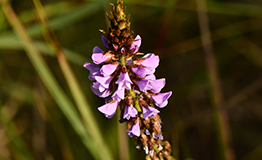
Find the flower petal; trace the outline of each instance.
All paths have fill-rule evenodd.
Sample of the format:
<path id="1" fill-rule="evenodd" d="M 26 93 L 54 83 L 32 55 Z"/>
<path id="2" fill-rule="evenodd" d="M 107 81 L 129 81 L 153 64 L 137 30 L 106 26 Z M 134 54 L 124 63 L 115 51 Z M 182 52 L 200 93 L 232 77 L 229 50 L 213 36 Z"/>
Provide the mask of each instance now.
<path id="1" fill-rule="evenodd" d="M 139 137 L 140 135 L 140 128 L 138 120 L 137 123 L 131 126 L 129 130 L 125 132 L 131 137 L 135 136 Z"/>
<path id="2" fill-rule="evenodd" d="M 132 104 L 129 106 L 125 106 L 124 114 L 123 115 L 123 119 L 125 119 L 129 120 L 131 116 L 132 117 L 134 117 L 132 118 L 136 117 L 136 116 L 138 113 L 136 109 L 134 108 Z"/>
<path id="3" fill-rule="evenodd" d="M 145 68 L 141 66 L 136 66 L 138 67 L 131 68 L 133 72 L 141 78 L 145 77 L 147 73 Z"/>
<path id="4" fill-rule="evenodd" d="M 116 112 L 117 107 L 118 105 L 118 101 L 114 101 L 110 103 L 108 103 L 100 107 L 98 107 L 98 109 L 101 113 L 106 114 L 104 115 L 108 118 L 111 118 Z"/>
<path id="5" fill-rule="evenodd" d="M 132 44 L 130 48 L 130 49 L 134 49 L 136 50 L 132 53 L 134 54 L 138 52 L 139 48 L 141 45 L 141 37 L 138 35 L 137 35 Z"/>
<path id="6" fill-rule="evenodd" d="M 119 101 L 121 101 L 121 99 L 124 99 L 125 88 L 118 88 L 114 93 L 112 96 L 112 99 Z"/>
<path id="7" fill-rule="evenodd" d="M 113 76 L 109 76 L 105 77 L 101 76 L 96 76 L 95 79 L 97 82 L 105 88 L 109 88 L 109 85 L 111 81 L 113 78 Z"/>
<path id="8" fill-rule="evenodd" d="M 107 43 L 108 41 L 103 35 L 102 37 L 102 41 L 105 47 L 105 48 L 109 49 L 109 47 Z"/>
<path id="9" fill-rule="evenodd" d="M 95 46 L 97 47 L 94 47 L 92 57 L 93 62 L 97 64 L 103 63 L 104 62 L 111 57 L 103 54 L 103 49 L 102 51 L 99 47 Z"/>
<path id="10" fill-rule="evenodd" d="M 83 66 L 90 71 L 90 74 L 88 78 L 92 81 L 96 80 L 95 79 L 94 77 L 96 76 L 100 76 L 101 75 L 100 72 L 100 67 L 96 65 L 86 62 L 85 63 Z"/>
<path id="11" fill-rule="evenodd" d="M 165 107 L 168 103 L 168 101 L 167 101 L 170 96 L 172 95 L 172 91 L 165 93 L 161 93 L 154 96 L 151 96 L 152 98 L 155 102 L 158 107 L 161 108 Z"/>
<path id="12" fill-rule="evenodd" d="M 99 91 L 100 84 L 98 82 L 94 82 L 96 83 L 91 84 L 91 89 L 93 92 L 95 94 L 100 97 L 104 98 L 109 96 L 111 93 L 109 89 L 105 89 L 105 90 L 101 92 L 102 91 Z"/>
<path id="13" fill-rule="evenodd" d="M 140 91 L 145 92 L 148 90 L 149 90 L 153 87 L 152 86 L 151 80 L 147 80 L 141 79 L 142 80 L 135 81 L 138 86 L 140 90 Z"/>
<path id="14" fill-rule="evenodd" d="M 151 90 L 153 93 L 159 93 L 161 90 L 165 85 L 165 78 L 161 78 L 163 79 L 154 80 L 153 83 Z"/>
<path id="15" fill-rule="evenodd" d="M 116 69 L 118 65 L 119 64 L 105 64 L 107 65 L 103 65 L 100 70 L 101 74 L 105 76 L 110 76 Z"/>
<path id="16" fill-rule="evenodd" d="M 146 54 L 148 55 L 148 59 L 147 57 L 144 61 L 140 62 L 140 64 L 148 68 L 156 68 L 159 64 L 159 57 L 154 55 L 155 54 Z"/>
<path id="17" fill-rule="evenodd" d="M 116 84 L 119 84 L 119 88 L 123 87 L 128 90 L 132 89 L 131 88 L 131 84 L 133 84 L 128 74 L 128 72 L 124 73 L 121 72 L 119 77 L 117 81 L 116 80 Z"/>
<path id="18" fill-rule="evenodd" d="M 156 109 L 152 107 L 148 106 L 149 107 L 142 107 L 143 113 L 143 118 L 145 119 L 149 117 L 154 117 L 156 112 L 157 113 L 161 112 Z"/>

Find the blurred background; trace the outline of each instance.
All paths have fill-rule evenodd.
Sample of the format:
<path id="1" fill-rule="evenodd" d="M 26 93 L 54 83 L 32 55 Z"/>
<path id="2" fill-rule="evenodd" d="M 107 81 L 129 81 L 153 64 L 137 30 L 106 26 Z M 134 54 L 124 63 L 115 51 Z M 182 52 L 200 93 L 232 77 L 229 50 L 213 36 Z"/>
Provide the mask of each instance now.
<path id="1" fill-rule="evenodd" d="M 156 71 L 156 78 L 166 78 L 166 85 L 162 92 L 174 91 L 167 107 L 160 109 L 163 126 L 163 137 L 171 143 L 174 157 L 181 160 L 262 160 L 262 38 L 262 0 L 256 0 L 133 0 L 124 0 L 127 14 L 130 14 L 131 29 L 142 37 L 140 52 L 157 54 L 160 58 L 160 64 Z M 104 49 L 99 29 L 107 30 L 108 24 L 106 13 L 111 10 L 110 2 L 115 4 L 117 1 L 101 0 L 72 1 L 58 0 L 14 0 L 10 1 L 0 0 L 0 140 L 0 160 L 14 160 L 53 160 L 112 159 L 131 160 L 144 159 L 145 155 L 143 151 L 136 150 L 134 141 L 125 134 L 125 124 L 118 124 L 119 117 L 115 115 L 111 120 L 103 116 L 96 108 L 104 104 L 104 100 L 93 94 L 90 89 L 89 72 L 83 66 L 84 62 L 91 62 L 92 47 L 98 46 Z"/>

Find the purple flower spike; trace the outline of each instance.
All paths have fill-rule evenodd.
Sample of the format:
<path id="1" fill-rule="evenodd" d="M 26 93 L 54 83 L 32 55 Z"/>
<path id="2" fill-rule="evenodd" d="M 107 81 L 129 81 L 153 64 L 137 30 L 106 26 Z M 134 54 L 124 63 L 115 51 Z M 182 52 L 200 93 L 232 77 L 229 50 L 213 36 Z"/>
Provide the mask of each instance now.
<path id="1" fill-rule="evenodd" d="M 138 86 L 140 90 L 140 91 L 145 92 L 148 90 L 150 90 L 152 87 L 152 81 L 151 80 L 147 80 L 141 79 L 142 80 L 135 81 Z"/>
<path id="2" fill-rule="evenodd" d="M 154 80 L 151 90 L 153 93 L 159 93 L 161 90 L 165 85 L 165 78 L 161 78 L 163 79 Z"/>
<path id="3" fill-rule="evenodd" d="M 151 96 L 152 98 L 155 102 L 158 107 L 161 108 L 165 107 L 168 103 L 168 98 L 172 95 L 172 91 L 165 93 L 161 93 L 154 96 Z"/>
<path id="4" fill-rule="evenodd" d="M 136 50 L 132 53 L 134 54 L 138 52 L 139 48 L 141 45 L 141 38 L 138 34 L 134 40 L 133 44 L 131 45 L 130 49 L 134 49 Z"/>
<path id="5" fill-rule="evenodd" d="M 142 65 L 148 68 L 152 68 L 150 69 L 156 68 L 159 64 L 159 57 L 154 55 L 155 54 L 149 53 L 150 54 L 146 54 L 145 56 L 142 57 L 146 59 L 140 63 Z"/>
<path id="6" fill-rule="evenodd" d="M 109 47 L 107 43 L 108 41 L 103 35 L 102 37 L 102 41 L 106 49 L 109 49 Z"/>
<path id="7" fill-rule="evenodd" d="M 118 88 L 114 93 L 112 96 L 112 99 L 119 101 L 122 101 L 120 100 L 124 99 L 124 97 L 125 89 L 123 88 L 118 89 L 120 88 Z"/>
<path id="8" fill-rule="evenodd" d="M 132 118 L 136 117 L 136 116 L 138 113 L 136 109 L 134 108 L 132 104 L 130 105 L 132 106 L 125 106 L 124 115 L 123 114 L 123 119 L 125 119 L 129 120 L 131 116 L 132 117 L 134 117 Z"/>
<path id="9" fill-rule="evenodd" d="M 126 73 L 122 73 L 121 71 L 119 78 L 116 83 L 117 84 L 120 86 L 117 88 L 122 88 L 123 87 L 128 90 L 132 89 L 131 88 L 131 84 L 133 84 L 127 72 Z"/>
<path id="10" fill-rule="evenodd" d="M 106 64 L 105 66 L 104 64 L 100 70 L 101 74 L 105 76 L 110 76 L 116 69 L 118 65 L 119 64 Z"/>
<path id="11" fill-rule="evenodd" d="M 145 119 L 149 117 L 154 117 L 156 112 L 157 113 L 161 112 L 156 109 L 152 107 L 148 106 L 149 107 L 142 107 L 143 113 L 143 118 Z"/>
<path id="12" fill-rule="evenodd" d="M 141 78 L 144 78 L 146 76 L 147 72 L 145 68 L 140 66 L 138 66 L 133 68 L 132 67 L 132 71 Z"/>
<path id="13" fill-rule="evenodd" d="M 100 67 L 96 65 L 86 62 L 85 63 L 83 66 L 90 71 L 90 75 L 87 77 L 92 81 L 96 80 L 95 79 L 95 76 L 100 76 L 101 75 L 100 71 Z"/>
<path id="14" fill-rule="evenodd" d="M 92 59 L 94 63 L 99 64 L 104 62 L 110 58 L 112 57 L 109 55 L 104 55 L 103 53 L 103 49 L 102 51 L 99 47 L 95 46 L 97 47 L 94 47 L 92 57 Z"/>
<path id="15" fill-rule="evenodd" d="M 111 101 L 110 103 L 106 103 L 106 104 L 100 107 L 98 107 L 98 109 L 101 113 L 106 114 L 104 115 L 108 118 L 112 118 L 113 116 L 116 112 L 116 110 L 118 105 L 118 101 Z"/>
<path id="16" fill-rule="evenodd" d="M 131 126 L 129 130 L 125 132 L 131 137 L 135 136 L 139 137 L 140 135 L 140 128 L 138 120 L 137 123 Z"/>

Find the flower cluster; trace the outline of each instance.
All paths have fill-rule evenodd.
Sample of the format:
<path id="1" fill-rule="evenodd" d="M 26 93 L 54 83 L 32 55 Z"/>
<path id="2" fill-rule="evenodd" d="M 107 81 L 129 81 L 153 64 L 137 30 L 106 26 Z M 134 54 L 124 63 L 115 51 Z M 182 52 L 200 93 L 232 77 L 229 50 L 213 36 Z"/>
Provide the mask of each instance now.
<path id="1" fill-rule="evenodd" d="M 120 123 L 127 122 L 128 129 L 126 132 L 130 137 L 134 137 L 138 148 L 142 148 L 148 156 L 147 159 L 171 159 L 170 153 L 171 151 L 169 143 L 167 141 L 163 141 L 163 136 L 161 130 L 161 121 L 159 115 L 158 116 L 159 110 L 156 108 L 163 108 L 168 104 L 168 100 L 172 93 L 173 92 L 159 93 L 165 85 L 165 78 L 156 79 L 154 73 L 159 63 L 159 57 L 153 53 L 143 54 L 139 52 L 139 50 L 141 43 L 141 37 L 138 35 L 135 36 L 130 33 L 130 28 L 129 17 L 126 21 L 126 15 L 124 10 L 122 1 L 118 1 L 117 6 L 112 5 L 113 7 L 113 12 L 108 16 L 111 26 L 108 33 L 102 30 L 101 31 L 106 36 L 102 36 L 102 41 L 106 50 L 104 51 L 98 47 L 94 47 L 92 57 L 94 64 L 86 62 L 83 66 L 90 71 L 89 79 L 93 82 L 91 86 L 92 91 L 98 96 L 106 99 L 106 103 L 97 109 L 108 118 L 113 117 L 116 112 L 117 108 L 119 108 L 121 112 Z"/>

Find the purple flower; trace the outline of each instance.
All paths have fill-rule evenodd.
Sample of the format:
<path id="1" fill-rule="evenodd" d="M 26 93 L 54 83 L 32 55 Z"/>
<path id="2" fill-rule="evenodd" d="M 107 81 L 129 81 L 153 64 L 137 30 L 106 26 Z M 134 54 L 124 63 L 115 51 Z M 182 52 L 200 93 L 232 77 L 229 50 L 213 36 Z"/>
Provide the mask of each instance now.
<path id="1" fill-rule="evenodd" d="M 140 62 L 141 65 L 145 67 L 153 69 L 154 68 L 156 68 L 159 64 L 159 57 L 154 55 L 153 53 L 148 53 L 150 54 L 146 54 L 146 55 L 142 57 L 145 58 L 142 62 Z"/>
<path id="2" fill-rule="evenodd" d="M 138 113 L 136 109 L 134 108 L 132 104 L 129 106 L 125 106 L 124 114 L 123 115 L 123 119 L 125 119 L 129 120 L 131 116 L 132 117 L 134 117 L 132 118 L 136 117 L 136 116 Z"/>
<path id="3" fill-rule="evenodd" d="M 165 107 L 168 103 L 168 98 L 172 95 L 172 91 L 164 93 L 162 93 L 158 94 L 154 96 L 151 96 L 153 100 L 154 100 L 156 105 L 160 108 L 161 108 Z"/>
<path id="4" fill-rule="evenodd" d="M 108 89 L 106 89 L 101 86 L 100 85 L 98 82 L 94 82 L 91 86 L 92 91 L 98 96 L 104 98 L 110 95 L 111 93 L 112 92 Z"/>
<path id="5" fill-rule="evenodd" d="M 128 131 L 125 132 L 131 137 L 135 136 L 139 137 L 140 135 L 140 130 L 139 121 L 137 121 L 136 124 L 132 125 Z"/>
<path id="6" fill-rule="evenodd" d="M 132 67 L 132 71 L 140 77 L 142 78 L 146 76 L 147 75 L 153 74 L 155 72 L 155 68 L 159 65 L 159 57 L 154 55 L 153 53 L 149 53 L 142 57 L 144 59 L 135 60 L 133 63 L 138 66 Z"/>
<path id="7" fill-rule="evenodd" d="M 141 78 L 144 78 L 146 76 L 147 72 L 145 68 L 141 66 L 139 66 L 131 68 L 133 72 Z"/>
<path id="8" fill-rule="evenodd" d="M 110 76 L 116 69 L 118 65 L 119 64 L 105 64 L 107 65 L 103 65 L 100 70 L 101 74 L 105 76 Z"/>
<path id="9" fill-rule="evenodd" d="M 154 74 L 149 74 L 151 75 L 147 75 L 144 79 L 149 80 L 156 80 L 156 78 Z"/>
<path id="10" fill-rule="evenodd" d="M 92 57 L 93 62 L 97 64 L 98 64 L 102 63 L 106 61 L 112 57 L 113 56 L 109 54 L 105 54 L 102 52 L 104 51 L 99 48 L 99 47 L 95 46 L 97 47 L 94 47 Z"/>
<path id="11" fill-rule="evenodd" d="M 141 44 L 141 37 L 138 35 L 137 35 L 132 44 L 130 48 L 131 49 L 135 49 L 135 52 L 134 50 L 133 54 L 137 53 Z"/>
<path id="12" fill-rule="evenodd" d="M 95 76 L 100 76 L 101 75 L 100 71 L 100 67 L 96 65 L 86 62 L 85 63 L 83 66 L 90 71 L 90 75 L 87 77 L 92 81 L 96 80 L 95 79 Z"/>
<path id="13" fill-rule="evenodd" d="M 117 87 L 120 88 L 124 87 L 125 89 L 130 90 L 131 88 L 131 84 L 133 84 L 128 74 L 128 72 L 124 73 L 121 72 L 119 78 L 116 82 L 116 84 L 120 85 Z"/>
<path id="14" fill-rule="evenodd" d="M 102 41 L 106 49 L 109 49 L 108 42 L 107 44 L 108 40 L 103 36 L 102 37 Z"/>
<path id="15" fill-rule="evenodd" d="M 101 86 L 106 89 L 110 88 L 109 87 L 109 85 L 111 81 L 113 78 L 113 76 L 109 76 L 105 77 L 101 76 L 96 76 L 95 79 L 99 84 Z M 100 86 L 99 90 L 101 88 Z"/>
<path id="16" fill-rule="evenodd" d="M 104 105 L 100 107 L 98 107 L 98 109 L 101 113 L 106 114 L 104 115 L 108 118 L 112 118 L 113 116 L 116 112 L 117 107 L 118 105 L 118 101 L 112 101 L 108 103 L 107 103 Z"/>
<path id="17" fill-rule="evenodd" d="M 148 90 L 150 90 L 152 88 L 152 84 L 153 84 L 151 80 L 147 80 L 141 79 L 137 81 L 135 81 L 138 86 L 140 90 L 140 91 L 145 92 Z"/>
<path id="18" fill-rule="evenodd" d="M 142 107 L 143 113 L 143 118 L 145 119 L 149 117 L 154 117 L 155 115 L 155 113 L 159 113 L 160 112 L 156 109 L 152 107 L 148 106 L 149 107 Z"/>
<path id="19" fill-rule="evenodd" d="M 146 92 L 147 90 L 151 90 L 153 93 L 157 93 L 161 91 L 161 90 L 165 85 L 165 78 L 160 79 L 156 80 L 155 81 L 155 77 L 154 74 L 152 74 L 147 76 L 143 79 L 141 79 L 137 81 L 135 81 L 141 91 Z"/>
<path id="20" fill-rule="evenodd" d="M 160 78 L 162 79 L 155 80 L 151 83 L 153 83 L 152 86 L 151 91 L 154 93 L 159 93 L 161 90 L 165 85 L 165 78 Z"/>
<path id="21" fill-rule="evenodd" d="M 119 101 L 122 101 L 120 100 L 125 98 L 124 97 L 125 89 L 123 88 L 119 88 L 118 86 L 118 88 L 114 93 L 112 96 L 112 99 Z"/>

